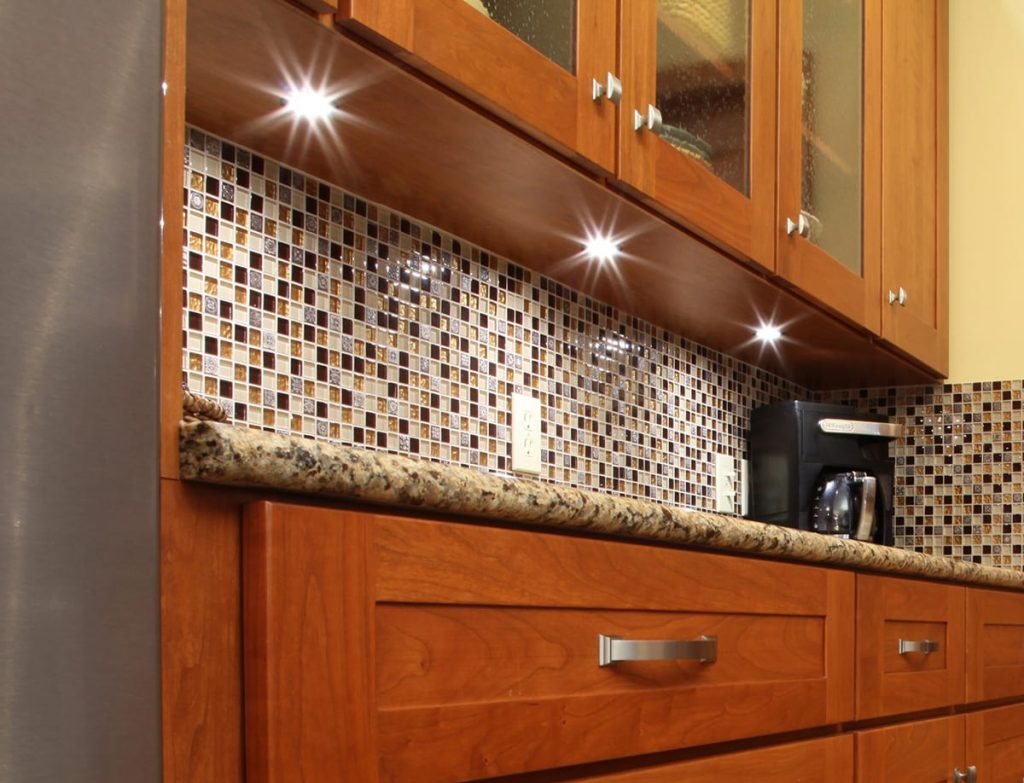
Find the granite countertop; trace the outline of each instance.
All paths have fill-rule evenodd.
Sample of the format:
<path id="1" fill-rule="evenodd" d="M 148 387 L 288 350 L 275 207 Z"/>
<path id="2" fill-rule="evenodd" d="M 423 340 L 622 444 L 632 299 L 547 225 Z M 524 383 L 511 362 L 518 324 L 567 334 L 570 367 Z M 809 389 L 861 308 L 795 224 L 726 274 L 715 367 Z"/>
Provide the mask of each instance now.
<path id="1" fill-rule="evenodd" d="M 1024 590 L 1024 573 L 855 541 L 835 539 L 808 532 L 524 478 L 501 476 L 466 468 L 214 422 L 190 421 L 180 424 L 181 478 L 225 485 L 256 487 L 334 497 L 368 503 L 587 532 L 769 556 L 782 559 L 831 564 L 875 571 Z"/>

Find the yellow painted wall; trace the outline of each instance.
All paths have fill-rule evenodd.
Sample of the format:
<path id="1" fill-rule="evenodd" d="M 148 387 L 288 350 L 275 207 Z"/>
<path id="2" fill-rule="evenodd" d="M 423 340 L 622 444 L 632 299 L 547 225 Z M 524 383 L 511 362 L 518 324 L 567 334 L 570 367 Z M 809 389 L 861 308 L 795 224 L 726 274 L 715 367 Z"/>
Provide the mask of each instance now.
<path id="1" fill-rule="evenodd" d="M 950 0 L 950 383 L 1024 378 L 1024 0 Z"/>

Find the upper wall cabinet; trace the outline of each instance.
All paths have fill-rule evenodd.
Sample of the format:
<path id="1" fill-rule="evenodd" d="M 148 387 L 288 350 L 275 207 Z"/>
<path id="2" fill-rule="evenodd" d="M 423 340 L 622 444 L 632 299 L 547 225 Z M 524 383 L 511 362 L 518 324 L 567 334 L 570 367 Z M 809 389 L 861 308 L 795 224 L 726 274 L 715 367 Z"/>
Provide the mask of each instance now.
<path id="1" fill-rule="evenodd" d="M 945 376 L 948 364 L 948 8 L 946 0 L 887 0 L 882 5 L 881 185 L 882 337 L 892 344 Z"/>
<path id="2" fill-rule="evenodd" d="M 621 59 L 626 90 L 620 117 L 619 179 L 652 205 L 681 219 L 686 225 L 737 254 L 770 269 L 774 267 L 773 237 L 775 126 L 776 8 L 771 0 L 623 0 L 622 7 Z"/>
<path id="3" fill-rule="evenodd" d="M 544 139 L 550 145 L 587 166 L 609 174 L 614 168 L 616 105 L 623 91 L 616 70 L 616 0 L 388 0 L 341 0 L 338 22 L 364 36 L 514 125 Z"/>
<path id="4" fill-rule="evenodd" d="M 779 274 L 824 304 L 878 334 L 881 306 L 879 225 L 881 0 L 790 0 L 780 4 L 778 207 L 776 228 Z"/>
<path id="5" fill-rule="evenodd" d="M 945 0 L 795 0 L 780 5 L 779 127 L 777 236 L 779 273 L 808 294 L 944 376 L 947 372 L 948 187 L 946 63 L 948 11 Z"/>

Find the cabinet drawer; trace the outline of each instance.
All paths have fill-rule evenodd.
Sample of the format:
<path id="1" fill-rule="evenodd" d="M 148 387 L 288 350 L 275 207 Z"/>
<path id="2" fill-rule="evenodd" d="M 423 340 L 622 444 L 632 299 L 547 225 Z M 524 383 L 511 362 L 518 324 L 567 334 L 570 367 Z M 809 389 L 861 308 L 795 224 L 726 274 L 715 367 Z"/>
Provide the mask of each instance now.
<path id="1" fill-rule="evenodd" d="M 345 768 L 364 770 L 355 781 L 468 781 L 814 727 L 852 718 L 854 575 L 825 569 L 603 540 L 275 504 L 259 504 L 246 511 L 246 730 L 263 741 L 248 745 L 255 782 L 295 780 L 296 769 Z M 714 656 L 702 643 L 703 660 L 634 660 L 599 666 L 599 634 L 628 640 L 691 641 L 714 636 Z M 348 730 L 355 722 L 369 727 L 361 738 Z"/>
<path id="2" fill-rule="evenodd" d="M 967 759 L 970 764 L 977 765 L 978 780 L 988 783 L 1020 783 L 1024 778 L 1024 705 L 1016 705 L 985 710 L 967 715 Z"/>
<path id="3" fill-rule="evenodd" d="M 859 575 L 857 579 L 857 718 L 862 719 L 923 710 L 960 703 L 964 700 L 964 600 L 965 589 L 961 587 L 870 575 Z"/>
<path id="4" fill-rule="evenodd" d="M 1024 594 L 971 588 L 967 592 L 967 701 L 974 702 L 1024 695 Z"/>
<path id="5" fill-rule="evenodd" d="M 852 734 L 801 742 L 718 756 L 675 764 L 661 765 L 637 771 L 572 779 L 572 783 L 678 783 L 683 780 L 689 783 L 775 783 L 852 783 L 854 746 Z"/>
<path id="6" fill-rule="evenodd" d="M 856 736 L 857 783 L 873 783 L 880 780 L 889 783 L 943 783 L 953 780 L 954 770 L 966 770 L 964 716 L 956 716 L 909 723 L 891 727 L 858 732 Z"/>

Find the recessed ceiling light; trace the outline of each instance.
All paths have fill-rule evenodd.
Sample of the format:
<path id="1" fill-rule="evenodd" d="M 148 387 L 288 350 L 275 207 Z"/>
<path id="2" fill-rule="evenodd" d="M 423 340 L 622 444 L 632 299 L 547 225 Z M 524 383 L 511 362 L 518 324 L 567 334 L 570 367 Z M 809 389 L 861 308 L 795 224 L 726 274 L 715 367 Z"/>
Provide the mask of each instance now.
<path id="1" fill-rule="evenodd" d="M 618 245 L 609 237 L 602 235 L 594 235 L 587 239 L 584 245 L 584 252 L 591 258 L 604 262 L 610 261 L 617 257 L 620 251 Z"/>
<path id="2" fill-rule="evenodd" d="M 759 327 L 755 332 L 755 337 L 762 342 L 773 343 L 781 338 L 782 332 L 780 328 L 772 324 L 766 324 Z"/>
<path id="3" fill-rule="evenodd" d="M 311 121 L 316 121 L 327 118 L 335 109 L 332 101 L 325 93 L 307 86 L 291 90 L 285 97 L 284 101 L 286 110 L 304 119 Z"/>

